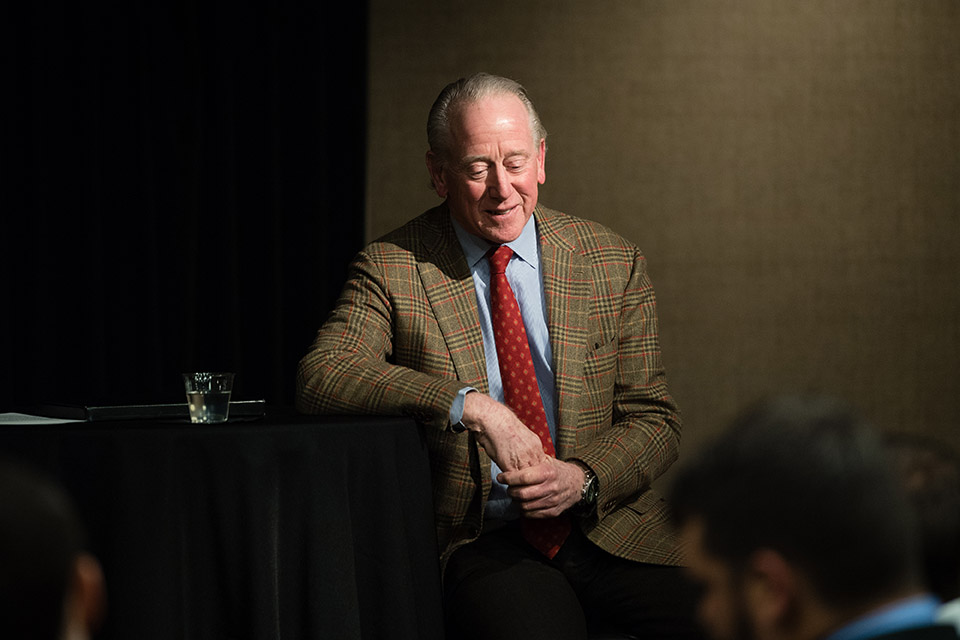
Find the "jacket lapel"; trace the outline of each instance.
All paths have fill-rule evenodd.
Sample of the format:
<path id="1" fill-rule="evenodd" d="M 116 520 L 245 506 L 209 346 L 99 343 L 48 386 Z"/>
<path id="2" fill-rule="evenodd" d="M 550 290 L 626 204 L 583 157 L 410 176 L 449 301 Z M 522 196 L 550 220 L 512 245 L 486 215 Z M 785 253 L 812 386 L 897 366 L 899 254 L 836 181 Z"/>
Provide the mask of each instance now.
<path id="1" fill-rule="evenodd" d="M 444 205 L 439 211 L 435 237 L 426 237 L 426 259 L 418 261 L 418 271 L 427 300 L 438 323 L 459 380 L 484 392 L 489 392 L 485 366 L 485 359 L 474 284 L 464 256 L 450 222 L 447 210 Z"/>
<path id="2" fill-rule="evenodd" d="M 450 221 L 448 209 L 445 204 L 439 208 L 435 235 L 425 234 L 425 259 L 418 261 L 418 271 L 428 303 L 433 311 L 459 380 L 483 393 L 490 393 L 474 283 L 464 255 Z M 484 450 L 471 438 L 471 444 L 465 453 L 470 459 L 473 472 L 479 474 L 477 487 L 489 487 L 491 483 L 491 460 Z M 481 513 L 486 503 L 486 489 L 480 491 Z"/>
<path id="3" fill-rule="evenodd" d="M 556 224 L 557 219 L 539 206 L 536 212 L 540 241 L 541 261 L 557 397 L 558 440 L 556 453 L 561 459 L 573 452 L 576 443 L 575 432 L 578 422 L 582 384 L 583 363 L 586 355 L 586 345 L 592 288 L 591 264 Z"/>

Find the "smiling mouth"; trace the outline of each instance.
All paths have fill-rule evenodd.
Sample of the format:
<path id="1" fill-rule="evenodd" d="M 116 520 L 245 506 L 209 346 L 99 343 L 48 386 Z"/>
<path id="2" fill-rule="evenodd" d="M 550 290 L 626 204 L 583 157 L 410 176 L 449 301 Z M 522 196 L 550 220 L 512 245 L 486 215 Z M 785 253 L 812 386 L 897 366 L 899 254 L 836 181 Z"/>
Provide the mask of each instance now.
<path id="1" fill-rule="evenodd" d="M 515 210 L 515 209 L 521 205 L 517 205 L 504 209 L 487 209 L 486 211 L 492 215 L 496 216 L 500 216 L 505 215 Z"/>

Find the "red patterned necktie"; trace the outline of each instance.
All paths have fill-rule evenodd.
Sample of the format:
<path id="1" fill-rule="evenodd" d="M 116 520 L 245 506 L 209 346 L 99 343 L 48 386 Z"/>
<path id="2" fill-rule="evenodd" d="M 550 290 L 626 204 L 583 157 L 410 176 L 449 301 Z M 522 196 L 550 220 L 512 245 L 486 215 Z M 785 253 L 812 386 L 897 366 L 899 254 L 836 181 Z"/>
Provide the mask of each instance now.
<path id="1" fill-rule="evenodd" d="M 505 274 L 505 270 L 514 252 L 509 247 L 503 245 L 487 254 L 491 269 L 491 284 L 490 311 L 505 402 L 525 425 L 540 437 L 545 454 L 555 457 L 555 452 L 538 386 L 526 332 L 516 299 Z M 557 553 L 570 532 L 571 524 L 568 516 L 546 519 L 522 519 L 522 532 L 525 539 L 542 553 L 552 559 Z"/>

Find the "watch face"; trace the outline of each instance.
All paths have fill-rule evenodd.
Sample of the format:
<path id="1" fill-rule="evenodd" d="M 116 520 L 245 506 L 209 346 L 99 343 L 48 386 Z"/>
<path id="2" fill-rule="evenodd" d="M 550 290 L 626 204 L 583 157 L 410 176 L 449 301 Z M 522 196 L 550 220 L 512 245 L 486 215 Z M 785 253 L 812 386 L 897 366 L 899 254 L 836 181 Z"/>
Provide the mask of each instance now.
<path id="1" fill-rule="evenodd" d="M 592 503 L 596 501 L 598 492 L 598 482 L 595 476 L 590 479 L 584 493 L 584 498 L 587 503 Z"/>

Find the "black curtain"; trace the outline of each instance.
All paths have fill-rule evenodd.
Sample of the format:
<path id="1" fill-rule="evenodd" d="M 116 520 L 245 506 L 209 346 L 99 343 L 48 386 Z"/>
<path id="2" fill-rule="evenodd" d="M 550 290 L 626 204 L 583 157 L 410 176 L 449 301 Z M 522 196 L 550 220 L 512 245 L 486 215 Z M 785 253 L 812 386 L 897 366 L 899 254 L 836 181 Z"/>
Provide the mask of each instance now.
<path id="1" fill-rule="evenodd" d="M 349 260 L 362 244 L 366 105 L 366 4 L 253 0 L 206 0 L 198 2 L 59 2 L 8 4 L 4 18 L 5 99 L 9 110 L 3 126 L 7 188 L 0 194 L 3 262 L 1 411 L 26 410 L 39 403 L 107 403 L 180 402 L 183 396 L 180 372 L 190 370 L 237 371 L 234 399 L 263 398 L 273 404 L 292 404 L 295 367 L 339 292 Z"/>

